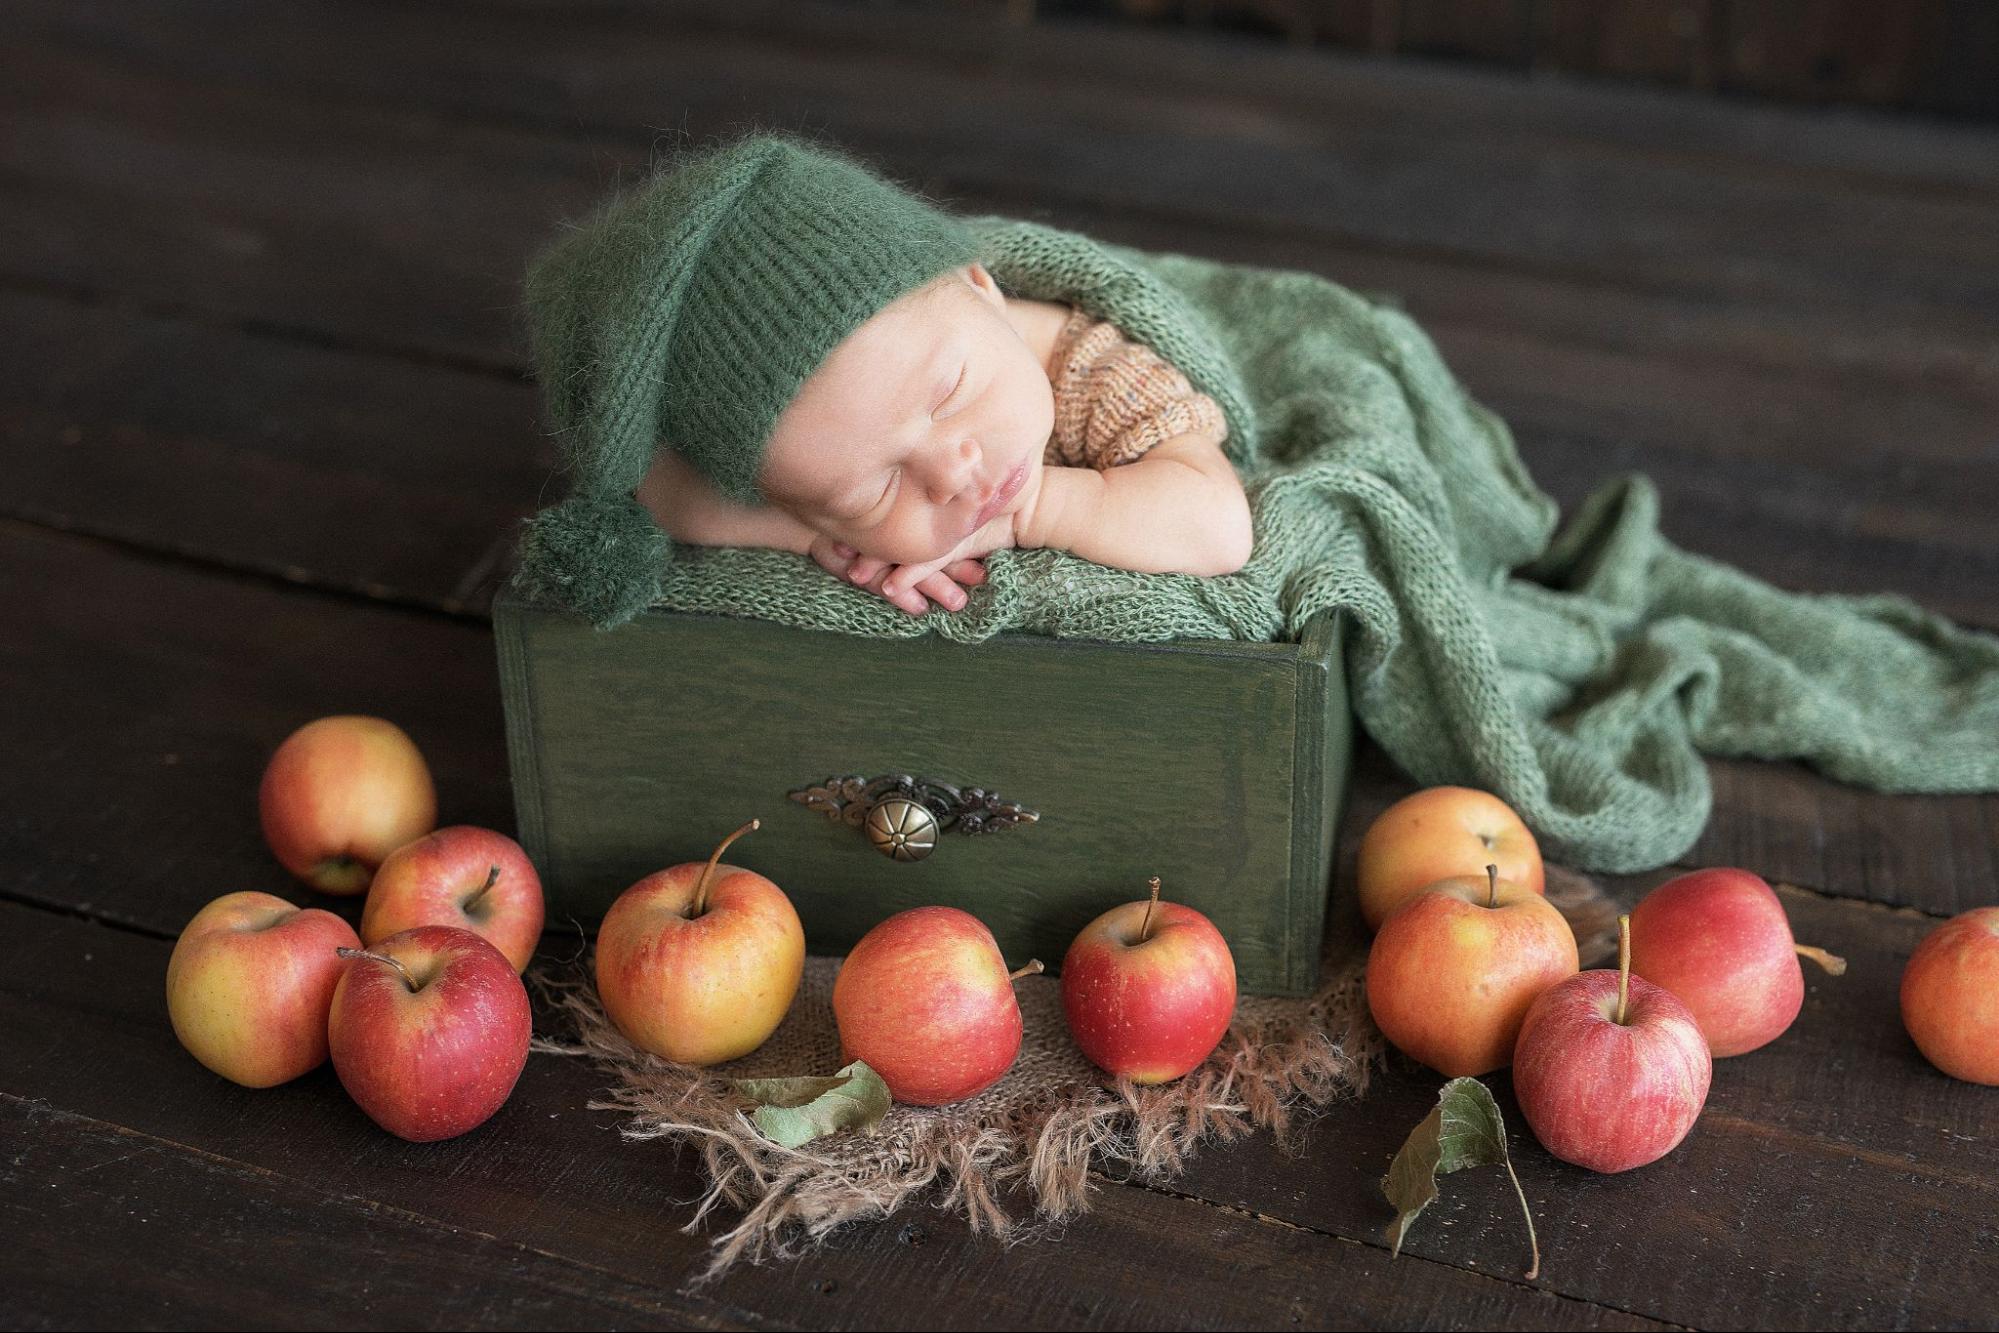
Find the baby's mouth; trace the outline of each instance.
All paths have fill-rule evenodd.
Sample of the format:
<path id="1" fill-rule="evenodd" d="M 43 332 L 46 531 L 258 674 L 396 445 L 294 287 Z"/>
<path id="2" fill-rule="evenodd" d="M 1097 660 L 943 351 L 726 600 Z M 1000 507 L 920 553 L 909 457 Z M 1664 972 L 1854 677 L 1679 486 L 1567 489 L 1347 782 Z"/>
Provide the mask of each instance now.
<path id="1" fill-rule="evenodd" d="M 989 522 L 1016 497 L 1025 483 L 1027 475 L 1027 466 L 1024 460 L 1008 476 L 999 489 L 980 510 L 970 527 L 972 532 Z"/>

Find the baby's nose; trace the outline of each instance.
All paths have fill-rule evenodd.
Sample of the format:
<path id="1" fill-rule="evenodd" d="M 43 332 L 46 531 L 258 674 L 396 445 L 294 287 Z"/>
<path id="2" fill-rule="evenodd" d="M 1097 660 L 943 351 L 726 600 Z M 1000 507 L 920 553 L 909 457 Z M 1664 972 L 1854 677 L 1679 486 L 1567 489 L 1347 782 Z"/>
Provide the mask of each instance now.
<path id="1" fill-rule="evenodd" d="M 977 499 L 982 485 L 981 473 L 982 451 L 975 440 L 965 440 L 957 449 L 945 476 L 946 499 L 955 499 L 968 494 Z"/>

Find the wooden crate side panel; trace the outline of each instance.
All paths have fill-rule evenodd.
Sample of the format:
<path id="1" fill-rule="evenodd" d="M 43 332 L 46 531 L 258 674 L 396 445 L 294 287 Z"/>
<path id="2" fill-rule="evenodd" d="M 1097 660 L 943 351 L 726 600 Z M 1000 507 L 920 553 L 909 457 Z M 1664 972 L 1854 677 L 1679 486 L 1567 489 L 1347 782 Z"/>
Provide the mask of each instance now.
<path id="1" fill-rule="evenodd" d="M 1345 803 L 1353 750 L 1353 722 L 1342 659 L 1344 617 L 1329 611 L 1313 618 L 1300 640 L 1296 754 L 1299 767 L 1292 824 L 1293 864 L 1289 918 L 1299 932 L 1288 953 L 1289 973 L 1285 990 L 1302 994 L 1316 985 L 1322 932 L 1333 907 L 1331 900 L 1338 823 Z"/>
<path id="2" fill-rule="evenodd" d="M 500 675 L 509 770 L 516 814 L 516 836 L 538 870 L 545 874 L 548 863 L 547 819 L 542 799 L 543 787 L 538 761 L 539 739 L 534 705 L 533 682 L 527 659 L 527 614 L 519 604 L 496 599 L 492 619 Z"/>
<path id="3" fill-rule="evenodd" d="M 763 827 L 733 844 L 726 860 L 770 876 L 797 902 L 814 952 L 840 952 L 890 912 L 931 902 L 962 906 L 989 922 L 1016 963 L 1030 950 L 1053 968 L 1078 929 L 1107 907 L 1143 896 L 1146 876 L 1160 874 L 1167 895 L 1208 912 L 1232 943 L 1247 990 L 1297 989 L 1294 812 L 1299 672 L 1296 645 L 1109 645 L 1008 635 L 973 647 L 931 639 L 880 641 L 719 617 L 651 615 L 606 635 L 557 613 L 508 609 L 520 632 L 520 673 L 507 685 L 510 712 L 533 756 L 515 764 L 539 789 L 521 797 L 524 828 L 539 821 L 537 860 L 549 884 L 552 911 L 592 923 L 630 881 L 672 862 L 705 859 L 721 836 L 754 815 Z M 1040 823 L 972 838 L 947 831 L 928 860 L 897 864 L 873 850 L 859 832 L 787 799 L 786 792 L 850 773 L 868 777 L 894 772 L 984 788 L 1040 811 Z"/>

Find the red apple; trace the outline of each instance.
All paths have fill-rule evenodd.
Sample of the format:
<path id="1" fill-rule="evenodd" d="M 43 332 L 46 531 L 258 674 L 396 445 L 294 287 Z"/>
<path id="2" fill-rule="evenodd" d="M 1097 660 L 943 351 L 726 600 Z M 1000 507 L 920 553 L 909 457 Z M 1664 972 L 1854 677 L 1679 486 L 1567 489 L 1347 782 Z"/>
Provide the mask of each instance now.
<path id="1" fill-rule="evenodd" d="M 342 966 L 335 949 L 360 944 L 352 928 L 341 918 L 321 909 L 303 909 L 267 893 L 238 891 L 209 902 L 186 925 L 169 960 L 166 985 L 169 1016 L 178 1040 L 206 1067 L 244 1087 L 271 1087 L 310 1071 L 328 1058 L 327 1017 Z"/>
<path id="2" fill-rule="evenodd" d="M 1484 877 L 1446 878 L 1401 905 L 1383 924 L 1371 947 L 1365 978 L 1369 1007 L 1384 1036 L 1402 1052 L 1448 1076 L 1480 1076 L 1509 1063 L 1522 1020 L 1533 1001 L 1553 984 L 1575 974 L 1580 963 L 1574 934 L 1557 909 L 1531 888 L 1500 879 L 1490 864 Z"/>
<path id="3" fill-rule="evenodd" d="M 1419 791 L 1396 802 L 1374 820 L 1364 836 L 1358 856 L 1357 891 L 1363 917 L 1371 929 L 1377 929 L 1398 906 L 1432 884 L 1450 877 L 1481 877 L 1485 865 L 1497 864 L 1499 877 L 1537 894 L 1544 893 L 1544 868 L 1538 845 L 1531 831 L 1510 807 L 1489 792 L 1443 785 Z"/>
<path id="4" fill-rule="evenodd" d="M 431 775 L 417 747 L 399 727 L 378 717 L 334 716 L 316 720 L 298 729 L 277 748 L 264 772 L 259 789 L 260 817 L 265 838 L 280 863 L 292 874 L 325 893 L 348 895 L 365 893 L 376 867 L 396 848 L 431 831 L 436 822 L 436 800 Z"/>
<path id="5" fill-rule="evenodd" d="M 1514 1056 L 1512 1080 L 1518 1104 L 1537 1138 L 1557 1158 L 1604 1174 L 1629 1170 L 1657 1160 L 1683 1141 L 1702 1109 L 1710 1086 L 1712 1063 L 1707 1042 L 1692 1012 L 1673 993 L 1630 973 L 1631 917 L 1620 918 L 1620 969 L 1583 971 L 1543 993 L 1529 1009 Z"/>
<path id="6" fill-rule="evenodd" d="M 1681 875 L 1654 888 L 1631 913 L 1632 972 L 1672 992 L 1692 1012 L 1716 1058 L 1751 1052 L 1784 1033 L 1800 1012 L 1805 990 L 1798 955 L 1809 955 L 1836 975 L 1844 971 L 1844 961 L 1817 949 L 1796 945 L 1782 904 L 1767 882 L 1745 869 L 1712 868 Z"/>
<path id="7" fill-rule="evenodd" d="M 769 879 L 743 868 L 718 864 L 721 853 L 738 837 L 761 826 L 754 818 L 724 839 L 706 863 L 681 863 L 640 879 L 622 894 L 605 915 L 598 934 L 595 967 L 598 991 L 608 1018 L 632 1044 L 674 1062 L 702 1067 L 737 1058 L 760 1047 L 787 1014 L 802 975 L 805 946 L 803 928 L 789 898 Z"/>
<path id="8" fill-rule="evenodd" d="M 990 929 L 971 915 L 955 908 L 932 906 L 903 911 L 876 925 L 851 949 L 835 981 L 832 1002 L 845 1061 L 863 1060 L 883 1078 L 896 1101 L 914 1105 L 941 1105 L 969 1098 L 997 1081 L 1015 1061 L 1024 1028 L 1012 984 L 1019 976 L 1043 970 L 1037 960 L 1010 974 Z"/>
<path id="9" fill-rule="evenodd" d="M 478 934 L 451 926 L 422 926 L 390 937 L 365 950 L 342 950 L 349 962 L 335 991 L 327 1028 L 332 1062 L 343 1086 L 367 1115 L 386 1130 L 411 1142 L 431 1142 L 460 1135 L 487 1121 L 507 1099 L 525 1065 L 531 1033 L 530 1007 L 524 986 L 506 957 Z"/>
<path id="10" fill-rule="evenodd" d="M 1152 877 L 1150 898 L 1110 909 L 1080 930 L 1061 961 L 1061 1004 L 1076 1044 L 1104 1072 L 1139 1083 L 1166 1083 L 1195 1067 L 1217 1046 L 1235 1014 L 1235 960 L 1216 925 L 1192 907 L 1159 901 L 1159 879 Z"/>
<path id="11" fill-rule="evenodd" d="M 506 955 L 517 972 L 524 971 L 539 941 L 545 919 L 542 888 L 534 866 L 518 843 L 501 832 L 460 824 L 435 831 L 397 848 L 376 870 L 362 915 L 359 935 L 368 945 L 419 925 L 451 925 L 478 933 Z"/>
<path id="12" fill-rule="evenodd" d="M 1238 993 L 1232 955 L 1222 935 L 1205 915 L 1187 906 L 1159 901 L 1160 880 L 1151 878 L 1149 900 L 1129 903 L 1103 913 L 1078 934 L 1063 959 L 1061 982 L 1064 1007 L 1071 1033 L 1086 1057 L 1110 1074 L 1141 1084 L 1157 1084 L 1179 1078 L 1201 1064 L 1220 1042 L 1232 1018 Z"/>
<path id="13" fill-rule="evenodd" d="M 1955 1078 L 1984 1085 L 1999 1085 L 1999 907 L 1982 907 L 1960 914 L 1933 930 L 1918 944 L 1905 968 L 1900 989 L 1900 1005 L 1905 1027 L 1923 1055 L 1941 1071 Z"/>

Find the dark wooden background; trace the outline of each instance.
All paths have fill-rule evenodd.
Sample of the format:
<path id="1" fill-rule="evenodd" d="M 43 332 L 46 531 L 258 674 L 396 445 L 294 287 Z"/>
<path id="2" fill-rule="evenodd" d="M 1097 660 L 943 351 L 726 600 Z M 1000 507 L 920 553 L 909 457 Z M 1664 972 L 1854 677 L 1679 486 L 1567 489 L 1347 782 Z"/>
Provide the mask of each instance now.
<path id="1" fill-rule="evenodd" d="M 1019 22 L 1085 12 L 1145 22 L 1228 27 L 1380 55 L 1417 55 L 1465 60 L 1538 75 L 1556 72 L 1812 103 L 1851 103 L 1989 118 L 1999 114 L 1999 81 L 1993 59 L 1999 44 L 1999 6 L 1983 0 L 999 0 Z"/>
<path id="2" fill-rule="evenodd" d="M 1943 916 L 1999 900 L 1999 798 L 1873 795 L 1784 764 L 1714 763 L 1715 814 L 1686 865 L 1740 864 L 1783 882 L 1799 935 L 1850 957 L 1845 979 L 1813 978 L 1796 1028 L 1767 1050 L 1720 1064 L 1706 1113 L 1683 1148 L 1644 1171 L 1602 1178 L 1554 1162 L 1533 1143 L 1495 1077 L 1546 1256 L 1532 1284 L 1504 1176 L 1460 1174 L 1392 1263 L 1376 1181 L 1439 1081 L 1403 1062 L 1284 1151 L 1264 1137 L 1207 1152 L 1170 1184 L 1098 1178 L 1093 1213 L 1031 1243 L 1002 1249 L 927 1207 L 848 1231 L 815 1256 L 690 1287 L 710 1233 L 683 1234 L 699 1179 L 668 1147 L 622 1145 L 579 1062 L 537 1056 L 503 1112 L 463 1140 L 415 1148 L 373 1129 L 325 1072 L 257 1094 L 210 1077 L 174 1044 L 163 1007 L 163 968 L 176 933 L 202 902 L 240 888 L 292 893 L 257 836 L 254 785 L 273 746 L 298 723 L 335 711 L 377 712 L 406 726 L 432 759 L 446 821 L 513 827 L 487 604 L 518 517 L 537 506 L 551 464 L 522 358 L 517 286 L 525 256 L 675 134 L 713 134 L 745 121 L 824 131 L 967 210 L 999 209 L 1133 244 L 1311 270 L 1406 303 L 1477 395 L 1511 421 L 1533 474 L 1567 505 L 1623 469 L 1655 477 L 1673 538 L 1796 589 L 1901 592 L 1970 624 L 1999 629 L 1999 130 L 1350 57 L 1243 34 L 943 7 L 467 0 L 442 4 L 3 0 L 0 9 L 0 742 L 0 1322 L 10 1326 L 1062 1326 L 1983 1327 L 1999 1319 L 1999 1092 L 1950 1081 L 1924 1064 L 1900 1028 L 1894 993 L 1909 950 Z M 1408 785 L 1369 750 L 1344 824 L 1347 842 Z M 1627 900 L 1674 869 L 1612 882 Z"/>

